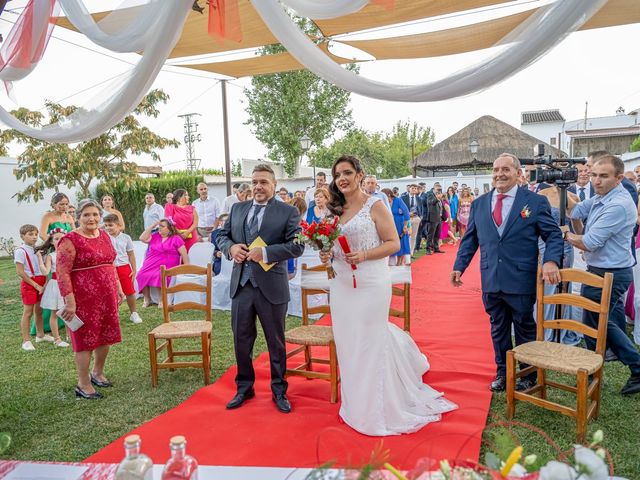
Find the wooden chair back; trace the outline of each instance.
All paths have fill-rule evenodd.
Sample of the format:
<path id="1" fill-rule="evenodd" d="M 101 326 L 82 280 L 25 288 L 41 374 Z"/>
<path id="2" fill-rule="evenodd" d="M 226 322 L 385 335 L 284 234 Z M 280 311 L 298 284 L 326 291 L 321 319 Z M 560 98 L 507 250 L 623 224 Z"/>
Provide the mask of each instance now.
<path id="1" fill-rule="evenodd" d="M 210 262 L 206 267 L 202 267 L 193 265 L 182 265 L 167 269 L 163 264 L 161 267 L 161 293 L 163 305 L 163 319 L 165 323 L 172 322 L 171 313 L 186 310 L 198 310 L 203 312 L 207 321 L 211 322 L 212 318 L 212 265 Z M 171 305 L 169 303 L 169 295 L 178 292 L 193 292 L 204 293 L 206 300 L 204 304 L 195 302 L 183 302 Z M 205 284 L 190 282 L 186 282 L 170 286 L 167 285 L 169 278 L 179 275 L 198 275 L 205 276 Z"/>
<path id="2" fill-rule="evenodd" d="M 602 297 L 599 304 L 582 296 L 570 293 L 556 293 L 548 295 L 544 295 L 544 282 L 541 269 L 539 267 L 537 279 L 537 307 L 536 311 L 537 333 L 536 338 L 539 342 L 544 340 L 544 329 L 562 329 L 575 331 L 596 339 L 596 353 L 604 355 L 606 344 L 607 325 L 612 282 L 614 276 L 608 272 L 603 277 L 574 268 L 560 269 L 561 282 L 574 282 L 602 289 Z M 597 330 L 573 319 L 557 319 L 545 320 L 544 305 L 555 305 L 576 306 L 599 314 Z"/>
<path id="3" fill-rule="evenodd" d="M 408 332 L 410 332 L 410 293 L 411 283 L 404 283 L 400 285 L 392 285 L 392 295 L 404 298 L 403 299 L 403 308 L 401 311 L 390 306 L 389 314 L 390 316 L 403 319 L 404 323 L 403 329 Z"/>
<path id="4" fill-rule="evenodd" d="M 301 287 L 302 325 L 309 325 L 309 316 L 316 314 L 330 314 L 330 308 L 328 304 L 319 305 L 311 307 L 309 305 L 309 297 L 313 295 L 323 294 L 327 294 L 327 291 L 322 289 L 307 288 Z M 308 267 L 307 264 L 302 264 L 302 276 L 307 272 L 326 272 L 328 267 L 324 264 L 320 264 L 312 267 Z"/>

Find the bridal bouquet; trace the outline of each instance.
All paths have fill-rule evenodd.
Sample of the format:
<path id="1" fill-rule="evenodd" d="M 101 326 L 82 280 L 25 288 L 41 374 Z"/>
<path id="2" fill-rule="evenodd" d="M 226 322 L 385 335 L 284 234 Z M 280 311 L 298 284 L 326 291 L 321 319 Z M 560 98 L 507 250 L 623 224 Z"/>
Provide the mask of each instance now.
<path id="1" fill-rule="evenodd" d="M 333 247 L 334 243 L 340 234 L 339 219 L 338 215 L 333 217 L 324 217 L 319 222 L 313 221 L 310 225 L 305 221 L 301 221 L 301 231 L 296 236 L 295 242 L 297 243 L 311 246 L 315 250 L 320 250 L 328 253 Z M 335 278 L 335 271 L 330 265 L 327 269 L 327 274 L 330 279 Z"/>

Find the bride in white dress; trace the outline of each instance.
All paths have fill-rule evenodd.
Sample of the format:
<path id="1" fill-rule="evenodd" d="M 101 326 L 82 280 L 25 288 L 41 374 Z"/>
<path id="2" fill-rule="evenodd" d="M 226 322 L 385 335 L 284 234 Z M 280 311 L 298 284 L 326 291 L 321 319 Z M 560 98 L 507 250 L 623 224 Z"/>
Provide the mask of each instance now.
<path id="1" fill-rule="evenodd" d="M 337 242 L 331 253 L 321 253 L 322 262 L 328 262 L 333 256 L 333 266 L 337 274 L 330 282 L 330 308 L 341 379 L 341 401 L 340 416 L 350 426 L 361 433 L 373 436 L 383 436 L 414 432 L 431 422 L 439 421 L 442 413 L 456 409 L 457 405 L 443 398 L 443 394 L 422 383 L 422 376 L 429 368 L 429 363 L 408 334 L 388 321 L 391 296 L 391 281 L 387 257 L 399 250 L 400 244 L 391 213 L 379 198 L 365 194 L 360 187 L 364 174 L 357 157 L 344 156 L 337 159 L 332 168 L 333 180 L 330 187 L 333 198 L 328 208 L 335 214 L 339 215 L 342 232 L 347 238 L 352 253 L 346 255 Z M 351 264 L 355 264 L 356 289 L 353 285 Z"/>

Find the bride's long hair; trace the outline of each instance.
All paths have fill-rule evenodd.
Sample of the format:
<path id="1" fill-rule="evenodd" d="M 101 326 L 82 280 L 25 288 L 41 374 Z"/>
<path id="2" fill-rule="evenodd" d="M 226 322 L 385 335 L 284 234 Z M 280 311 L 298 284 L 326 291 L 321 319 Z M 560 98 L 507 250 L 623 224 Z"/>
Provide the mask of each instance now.
<path id="1" fill-rule="evenodd" d="M 346 200 L 343 194 L 337 186 L 335 181 L 337 165 L 344 162 L 349 162 L 356 172 L 356 174 L 361 173 L 365 173 L 360 161 L 357 157 L 350 155 L 343 155 L 335 161 L 332 167 L 332 180 L 329 186 L 329 190 L 331 194 L 331 199 L 328 205 L 330 212 L 335 215 L 340 216 L 344 213 L 344 207 Z"/>

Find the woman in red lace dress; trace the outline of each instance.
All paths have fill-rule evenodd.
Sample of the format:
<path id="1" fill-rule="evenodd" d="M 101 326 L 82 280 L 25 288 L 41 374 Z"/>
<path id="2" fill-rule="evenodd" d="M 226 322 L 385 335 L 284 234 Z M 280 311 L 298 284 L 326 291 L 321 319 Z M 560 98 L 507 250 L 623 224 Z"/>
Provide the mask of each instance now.
<path id="1" fill-rule="evenodd" d="M 70 332 L 79 382 L 75 388 L 76 396 L 85 399 L 97 399 L 103 397 L 93 386 L 108 387 L 113 385 L 104 377 L 104 367 L 110 345 L 121 342 L 121 337 L 118 314 L 118 306 L 124 298 L 118 281 L 114 263 L 116 254 L 108 234 L 99 229 L 101 218 L 101 208 L 94 200 L 86 200 L 79 205 L 77 211 L 80 227 L 76 230 L 67 234 L 60 240 L 57 251 L 57 274 L 60 291 L 65 300 L 65 305 L 61 317 L 69 322 L 76 314 L 84 324 L 74 332 Z M 93 368 L 90 373 L 91 354 L 95 355 Z"/>

